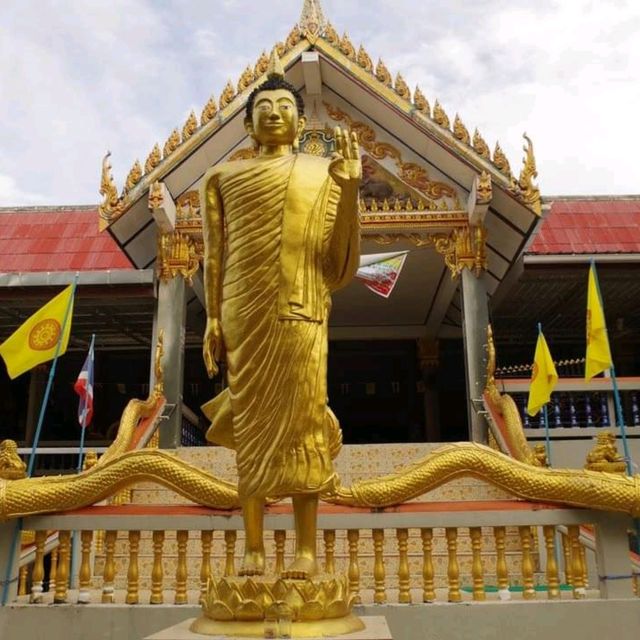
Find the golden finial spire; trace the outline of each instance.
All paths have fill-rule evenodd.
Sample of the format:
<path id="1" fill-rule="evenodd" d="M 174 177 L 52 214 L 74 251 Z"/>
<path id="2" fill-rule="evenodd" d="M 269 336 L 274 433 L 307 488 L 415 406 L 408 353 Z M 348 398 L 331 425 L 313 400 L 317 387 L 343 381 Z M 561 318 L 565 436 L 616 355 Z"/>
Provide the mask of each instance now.
<path id="1" fill-rule="evenodd" d="M 284 78 L 284 70 L 278 54 L 277 48 L 275 46 L 271 54 L 267 71 L 267 76 L 269 79 L 274 78 Z"/>
<path id="2" fill-rule="evenodd" d="M 300 29 L 307 37 L 311 35 L 316 37 L 321 34 L 324 29 L 328 24 L 321 7 L 320 0 L 304 0 L 303 6 L 299 22 Z"/>

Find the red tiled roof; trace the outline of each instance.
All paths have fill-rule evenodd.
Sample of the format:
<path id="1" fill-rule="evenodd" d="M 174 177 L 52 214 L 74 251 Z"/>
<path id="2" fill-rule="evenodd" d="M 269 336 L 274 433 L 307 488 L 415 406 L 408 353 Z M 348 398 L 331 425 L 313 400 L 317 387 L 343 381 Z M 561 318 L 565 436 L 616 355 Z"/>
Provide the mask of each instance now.
<path id="1" fill-rule="evenodd" d="M 54 207 L 50 208 L 29 208 L 3 209 L 0 213 L 0 272 L 87 271 L 133 268 L 129 260 L 108 233 L 98 231 L 98 215 L 96 207 Z"/>
<path id="2" fill-rule="evenodd" d="M 615 199 L 585 198 L 584 200 L 572 199 L 554 201 L 527 253 L 538 254 L 587 254 L 610 253 L 640 253 L 640 199 Z"/>

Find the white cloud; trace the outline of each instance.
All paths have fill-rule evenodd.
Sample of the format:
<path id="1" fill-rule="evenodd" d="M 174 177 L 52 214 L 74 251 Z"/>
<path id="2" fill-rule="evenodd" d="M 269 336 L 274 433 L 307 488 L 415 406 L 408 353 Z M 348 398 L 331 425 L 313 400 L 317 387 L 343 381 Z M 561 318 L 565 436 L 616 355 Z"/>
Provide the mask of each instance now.
<path id="1" fill-rule="evenodd" d="M 218 96 L 228 78 L 237 79 L 244 67 L 286 34 L 297 19 L 303 0 L 274 0 L 267 5 L 250 0 L 169 0 L 161 4 L 148 0 L 69 0 L 53 5 L 35 0 L 5 0 L 0 28 L 0 205 L 34 202 L 36 197 L 54 205 L 97 201 L 101 155 L 111 148 L 115 174 L 120 184 L 136 157 L 143 161 L 156 140 L 162 144 L 174 126 L 181 125 L 192 105 L 203 105 L 212 93 Z M 433 1 L 418 4 L 413 0 L 323 0 L 325 13 L 340 32 L 346 29 L 357 46 L 362 41 L 374 59 L 381 55 L 393 73 L 401 71 L 411 87 L 419 83 L 432 102 L 438 97 L 452 118 L 457 110 L 471 130 L 478 125 L 491 147 L 498 137 L 515 170 L 522 156 L 521 133 L 526 130 L 534 139 L 543 193 L 640 192 L 640 168 L 634 155 L 640 146 L 640 130 L 634 126 L 640 95 L 637 71 L 640 66 L 640 6 L 631 0 L 603 3 L 580 0 L 543 0 L 534 5 L 524 0 Z"/>

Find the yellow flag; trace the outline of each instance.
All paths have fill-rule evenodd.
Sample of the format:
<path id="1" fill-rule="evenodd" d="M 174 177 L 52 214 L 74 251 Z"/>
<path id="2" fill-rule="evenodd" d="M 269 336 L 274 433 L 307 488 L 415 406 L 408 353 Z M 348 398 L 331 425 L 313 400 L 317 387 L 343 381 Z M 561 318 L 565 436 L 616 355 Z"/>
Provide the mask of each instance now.
<path id="1" fill-rule="evenodd" d="M 586 326 L 586 346 L 585 378 L 588 382 L 592 377 L 612 367 L 612 361 L 603 308 L 598 286 L 595 266 L 593 263 L 589 270 Z"/>
<path id="2" fill-rule="evenodd" d="M 13 379 L 36 366 L 55 357 L 57 344 L 62 333 L 60 349 L 58 355 L 64 354 L 68 344 L 71 326 L 71 319 L 73 311 L 73 286 L 70 285 L 32 315 L 8 338 L 0 346 L 0 353 L 6 364 L 9 377 Z M 65 317 L 68 309 L 69 316 L 65 324 Z"/>
<path id="3" fill-rule="evenodd" d="M 527 413 L 531 416 L 535 416 L 540 410 L 550 399 L 551 394 L 558 380 L 558 376 L 547 344 L 543 334 L 539 331 L 538 340 L 536 346 L 527 409 Z"/>

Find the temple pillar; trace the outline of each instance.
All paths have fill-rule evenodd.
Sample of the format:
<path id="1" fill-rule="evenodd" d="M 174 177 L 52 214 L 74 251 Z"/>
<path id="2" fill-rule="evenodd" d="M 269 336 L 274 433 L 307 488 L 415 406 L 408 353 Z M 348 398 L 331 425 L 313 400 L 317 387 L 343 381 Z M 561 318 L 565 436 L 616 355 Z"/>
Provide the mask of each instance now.
<path id="1" fill-rule="evenodd" d="M 484 272 L 478 276 L 468 269 L 463 269 L 461 273 L 462 323 L 466 373 L 469 433 L 471 441 L 486 444 L 488 440 L 488 430 L 486 421 L 481 413 L 482 403 L 482 396 L 486 381 L 486 341 L 488 322 L 488 300 Z"/>
<path id="2" fill-rule="evenodd" d="M 418 358 L 421 375 L 421 380 L 424 393 L 423 397 L 425 425 L 425 439 L 429 442 L 440 442 L 441 438 L 439 398 L 437 386 L 437 378 L 439 363 L 439 344 L 437 340 L 423 338 L 418 340 Z"/>
<path id="3" fill-rule="evenodd" d="M 164 353 L 162 361 L 164 376 L 164 393 L 168 407 L 168 418 L 161 422 L 159 428 L 159 447 L 166 449 L 177 448 L 181 443 L 183 386 L 184 372 L 184 354 L 186 323 L 187 286 L 184 277 L 177 276 L 167 280 L 159 280 L 158 284 L 156 313 L 154 319 L 153 345 L 151 354 L 155 353 L 159 331 L 164 331 L 163 347 Z M 152 357 L 151 376 L 154 377 Z M 155 380 L 151 379 L 150 388 L 152 388 Z"/>

